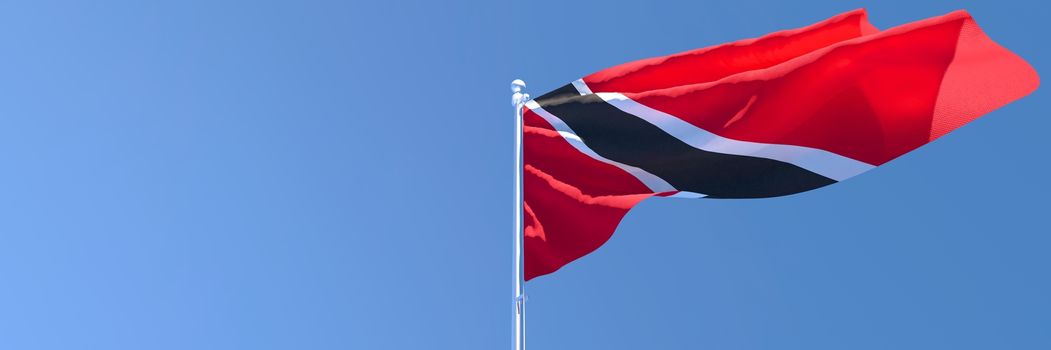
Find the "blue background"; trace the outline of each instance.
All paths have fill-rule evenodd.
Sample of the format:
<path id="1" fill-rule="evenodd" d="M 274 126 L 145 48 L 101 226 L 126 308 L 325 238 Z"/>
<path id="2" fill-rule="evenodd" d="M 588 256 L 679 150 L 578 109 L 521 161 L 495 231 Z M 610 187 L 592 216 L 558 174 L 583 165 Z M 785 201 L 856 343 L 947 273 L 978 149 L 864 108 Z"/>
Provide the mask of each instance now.
<path id="1" fill-rule="evenodd" d="M 508 84 L 514 77 L 526 80 L 534 96 L 607 66 L 806 25 L 854 8 L 868 7 L 872 22 L 882 29 L 966 7 L 995 40 L 1027 59 L 1039 72 L 1048 72 L 1047 6 L 1039 2 L 886 1 L 682 2 L 642 1 L 418 2 L 210 1 L 25 1 L 0 4 L 0 349 L 502 349 L 510 346 L 513 119 Z M 558 273 L 529 282 L 529 342 L 531 349 L 1051 349 L 1051 231 L 1047 228 L 1049 104 L 1046 87 L 923 148 L 845 183 L 790 197 L 761 200 L 648 200 L 631 212 L 609 244 Z"/>

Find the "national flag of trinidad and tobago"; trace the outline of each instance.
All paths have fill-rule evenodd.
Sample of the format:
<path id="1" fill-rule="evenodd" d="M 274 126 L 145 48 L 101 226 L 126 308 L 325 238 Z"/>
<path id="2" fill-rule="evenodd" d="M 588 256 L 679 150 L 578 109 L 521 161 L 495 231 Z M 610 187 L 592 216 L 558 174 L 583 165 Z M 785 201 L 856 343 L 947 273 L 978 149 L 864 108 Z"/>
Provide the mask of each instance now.
<path id="1" fill-rule="evenodd" d="M 606 243 L 624 215 L 636 204 L 649 197 L 722 198 L 760 198 L 790 195 L 837 183 L 875 168 L 936 139 L 977 118 L 1034 91 L 1040 82 L 1035 70 L 1022 59 L 990 39 L 965 10 L 880 31 L 868 22 L 865 10 L 855 10 L 803 28 L 773 33 L 762 37 L 623 64 L 591 74 L 530 101 L 523 108 L 525 251 L 525 279 L 549 274 Z"/>

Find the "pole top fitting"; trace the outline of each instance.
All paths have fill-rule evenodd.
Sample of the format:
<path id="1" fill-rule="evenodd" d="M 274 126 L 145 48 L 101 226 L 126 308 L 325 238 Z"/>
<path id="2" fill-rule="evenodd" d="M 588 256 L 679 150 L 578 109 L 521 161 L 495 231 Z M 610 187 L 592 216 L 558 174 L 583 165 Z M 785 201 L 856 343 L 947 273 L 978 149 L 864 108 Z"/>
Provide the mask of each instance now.
<path id="1" fill-rule="evenodd" d="M 511 82 L 511 89 L 513 93 L 517 93 L 522 91 L 522 89 L 526 87 L 526 85 L 524 81 L 520 79 L 516 79 Z"/>
<path id="2" fill-rule="evenodd" d="M 522 92 L 523 88 L 527 85 L 520 79 L 514 79 L 511 84 L 511 89 L 513 93 L 512 100 L 512 105 L 517 108 L 521 108 L 530 98 L 528 94 Z"/>

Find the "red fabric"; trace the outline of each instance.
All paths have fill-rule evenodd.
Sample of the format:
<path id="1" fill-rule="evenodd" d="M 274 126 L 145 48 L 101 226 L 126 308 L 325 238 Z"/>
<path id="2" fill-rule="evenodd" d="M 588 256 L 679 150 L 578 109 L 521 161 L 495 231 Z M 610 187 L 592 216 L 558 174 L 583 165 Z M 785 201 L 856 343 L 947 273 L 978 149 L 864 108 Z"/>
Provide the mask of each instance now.
<path id="1" fill-rule="evenodd" d="M 553 272 L 569 262 L 595 250 L 609 239 L 621 219 L 631 207 L 651 195 L 648 188 L 631 175 L 614 166 L 595 160 L 572 147 L 544 120 L 527 109 L 524 114 L 524 124 L 523 135 L 525 168 L 523 174 L 524 208 L 524 240 L 525 258 L 524 267 L 526 280 Z"/>
<path id="2" fill-rule="evenodd" d="M 796 145 L 822 149 L 878 166 L 929 142 L 989 112 L 1032 92 L 1040 84 L 1036 72 L 1025 61 L 990 40 L 964 10 L 879 32 L 868 23 L 863 10 L 849 12 L 805 28 L 775 33 L 759 38 L 624 64 L 583 78 L 593 92 L 617 92 L 654 109 L 660 110 L 721 136 L 744 141 Z M 576 151 L 540 117 L 527 110 L 525 117 L 525 191 L 526 217 L 525 268 L 526 280 L 551 272 L 592 251 L 607 241 L 624 214 L 639 201 L 655 195 L 628 173 Z"/>
<path id="3" fill-rule="evenodd" d="M 1039 78 L 1034 69 L 1021 58 L 993 42 L 979 27 L 975 21 L 962 13 L 961 27 L 954 59 L 947 69 L 941 84 L 933 114 L 929 139 L 933 140 L 981 116 L 1028 94 L 1035 90 L 1039 84 Z"/>
<path id="4" fill-rule="evenodd" d="M 743 72 L 710 82 L 625 94 L 636 101 L 675 116 L 721 136 L 746 141 L 796 145 L 822 149 L 875 165 L 881 165 L 1034 90 L 1039 82 L 1034 70 L 1022 60 L 986 37 L 966 12 L 959 11 L 947 15 L 913 23 L 889 30 L 841 42 L 768 68 Z"/>
<path id="5" fill-rule="evenodd" d="M 593 91 L 620 92 L 638 92 L 713 81 L 741 72 L 769 67 L 838 42 L 858 37 L 879 31 L 868 22 L 866 10 L 860 9 L 838 15 L 824 21 L 802 28 L 772 33 L 762 37 L 693 50 L 672 55 L 641 60 L 620 65 L 597 72 L 584 78 Z"/>

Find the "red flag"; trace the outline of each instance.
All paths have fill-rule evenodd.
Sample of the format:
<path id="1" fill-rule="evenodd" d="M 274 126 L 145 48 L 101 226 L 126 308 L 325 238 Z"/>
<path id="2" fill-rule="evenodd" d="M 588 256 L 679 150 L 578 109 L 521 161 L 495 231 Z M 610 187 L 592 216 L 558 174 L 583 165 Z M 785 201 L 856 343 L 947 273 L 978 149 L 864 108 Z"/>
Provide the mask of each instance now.
<path id="1" fill-rule="evenodd" d="M 527 103 L 524 112 L 525 279 L 547 274 L 594 250 L 609 239 L 624 214 L 637 203 L 651 196 L 701 198 L 757 198 L 795 194 L 841 181 L 885 163 L 1035 90 L 1039 83 L 1037 74 L 1025 61 L 989 39 L 965 10 L 880 31 L 867 22 L 865 10 L 856 10 L 804 28 L 774 33 L 763 37 L 628 63 L 594 73 Z"/>

